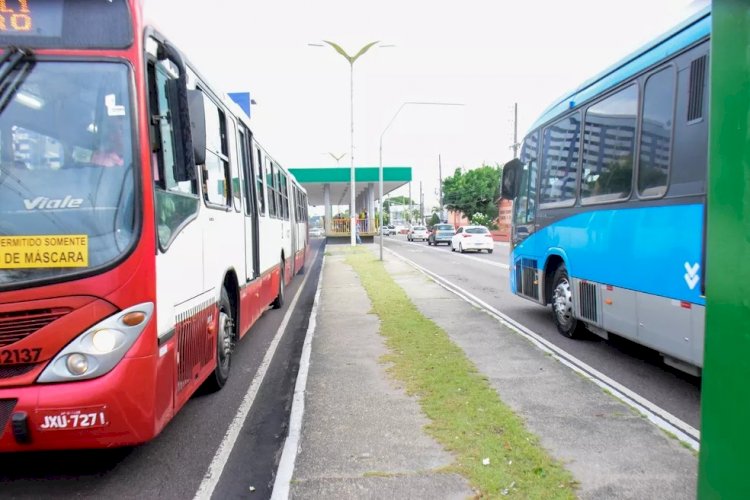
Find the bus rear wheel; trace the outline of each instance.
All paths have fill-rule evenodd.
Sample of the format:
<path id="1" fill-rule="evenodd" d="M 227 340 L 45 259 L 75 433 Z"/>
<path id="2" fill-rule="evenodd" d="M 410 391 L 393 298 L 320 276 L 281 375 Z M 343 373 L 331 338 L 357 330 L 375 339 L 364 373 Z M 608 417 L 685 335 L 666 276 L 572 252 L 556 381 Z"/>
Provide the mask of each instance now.
<path id="1" fill-rule="evenodd" d="M 211 393 L 219 390 L 225 385 L 229 378 L 231 365 L 231 360 L 236 338 L 232 306 L 228 293 L 223 287 L 221 295 L 219 306 L 218 327 L 216 335 L 217 355 L 216 366 L 213 373 L 206 381 L 206 387 Z"/>
<path id="2" fill-rule="evenodd" d="M 578 322 L 573 313 L 573 294 L 569 276 L 566 268 L 564 264 L 561 264 L 554 273 L 552 292 L 552 316 L 559 333 L 569 338 L 581 338 L 583 335 L 583 325 Z"/>

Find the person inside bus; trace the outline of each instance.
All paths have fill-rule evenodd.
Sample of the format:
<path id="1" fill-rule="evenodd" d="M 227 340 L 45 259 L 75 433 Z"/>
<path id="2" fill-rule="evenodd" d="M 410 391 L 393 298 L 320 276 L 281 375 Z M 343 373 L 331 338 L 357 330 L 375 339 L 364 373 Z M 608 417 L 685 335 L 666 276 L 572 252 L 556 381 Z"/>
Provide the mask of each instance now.
<path id="1" fill-rule="evenodd" d="M 98 148 L 93 154 L 91 158 L 91 164 L 106 167 L 116 167 L 124 165 L 124 124 L 125 118 L 120 116 L 116 116 L 108 118 L 102 125 L 101 141 Z"/>

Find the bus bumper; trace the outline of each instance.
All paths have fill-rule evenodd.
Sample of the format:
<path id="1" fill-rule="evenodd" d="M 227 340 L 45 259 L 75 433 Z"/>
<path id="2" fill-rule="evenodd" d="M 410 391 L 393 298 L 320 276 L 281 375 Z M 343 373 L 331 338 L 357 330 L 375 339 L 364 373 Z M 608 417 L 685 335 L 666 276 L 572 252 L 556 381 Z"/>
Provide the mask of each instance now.
<path id="1" fill-rule="evenodd" d="M 140 358 L 125 358 L 109 373 L 96 379 L 76 382 L 52 384 L 38 384 L 32 386 L 0 389 L 0 452 L 120 447 L 142 443 L 153 438 L 156 434 L 154 412 L 154 357 Z"/>

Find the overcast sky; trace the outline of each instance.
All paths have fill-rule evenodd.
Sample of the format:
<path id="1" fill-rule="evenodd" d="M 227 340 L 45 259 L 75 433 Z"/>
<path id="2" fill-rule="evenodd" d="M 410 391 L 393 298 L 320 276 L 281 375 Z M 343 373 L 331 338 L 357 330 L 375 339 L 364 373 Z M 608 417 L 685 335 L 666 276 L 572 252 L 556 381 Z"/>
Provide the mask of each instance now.
<path id="1" fill-rule="evenodd" d="M 442 158 L 443 177 L 451 175 L 458 166 L 469 170 L 485 164 L 502 164 L 512 158 L 513 104 L 517 101 L 519 140 L 534 120 L 552 101 L 708 4 L 708 0 L 465 0 L 461 2 L 437 0 L 381 0 L 370 2 L 355 0 L 253 0 L 144 0 L 148 18 L 181 49 L 211 83 L 223 92 L 249 91 L 258 104 L 253 107 L 253 131 L 271 155 L 286 167 L 329 166 L 337 164 L 329 154 L 345 155 L 339 164 L 350 166 L 350 64 L 330 47 L 311 47 L 322 40 L 333 40 L 351 54 L 373 40 L 395 47 L 374 47 L 354 64 L 355 161 L 358 166 L 377 166 L 380 135 L 404 101 L 458 102 L 465 106 L 405 106 L 383 138 L 383 165 L 404 165 L 413 167 L 413 198 L 418 201 L 419 181 L 423 183 L 426 210 L 437 204 L 438 156 Z"/>

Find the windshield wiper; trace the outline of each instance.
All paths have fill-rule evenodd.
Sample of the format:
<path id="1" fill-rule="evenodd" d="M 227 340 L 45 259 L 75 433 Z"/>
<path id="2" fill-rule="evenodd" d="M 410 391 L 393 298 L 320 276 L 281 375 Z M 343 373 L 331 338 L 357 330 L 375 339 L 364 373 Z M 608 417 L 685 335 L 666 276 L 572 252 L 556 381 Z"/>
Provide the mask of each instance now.
<path id="1" fill-rule="evenodd" d="M 17 47 L 9 47 L 0 59 L 0 113 L 3 112 L 35 64 L 34 54 L 30 49 Z M 13 73 L 14 77 L 10 78 Z"/>

